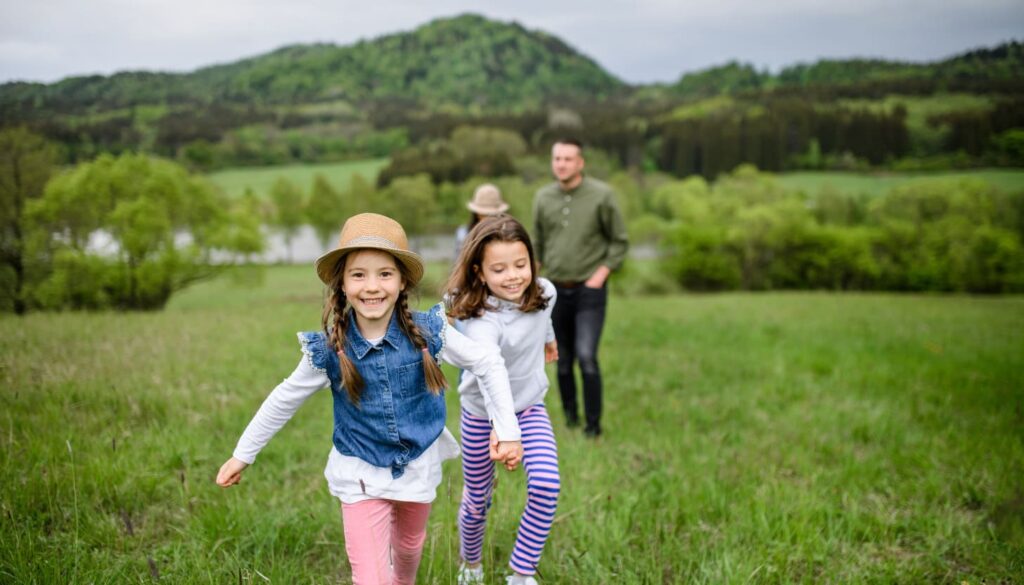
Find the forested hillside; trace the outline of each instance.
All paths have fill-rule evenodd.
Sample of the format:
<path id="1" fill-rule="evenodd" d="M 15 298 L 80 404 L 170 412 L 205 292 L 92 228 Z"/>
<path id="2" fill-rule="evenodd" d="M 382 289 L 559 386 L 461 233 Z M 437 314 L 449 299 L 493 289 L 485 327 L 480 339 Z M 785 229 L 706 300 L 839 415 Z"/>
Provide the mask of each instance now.
<path id="1" fill-rule="evenodd" d="M 5 117 L 29 118 L 46 110 L 80 114 L 141 105 L 207 104 L 221 102 L 257 107 L 343 100 L 353 104 L 379 100 L 397 100 L 426 107 L 474 107 L 518 110 L 539 105 L 550 99 L 588 99 L 611 95 L 625 85 L 582 54 L 559 39 L 540 31 L 529 31 L 518 24 L 498 22 L 475 15 L 464 15 L 453 18 L 435 20 L 411 32 L 394 34 L 346 46 L 327 44 L 294 45 L 234 63 L 209 67 L 187 74 L 127 72 L 109 76 L 72 77 L 54 84 L 17 83 L 0 86 L 0 103 Z"/>
<path id="2" fill-rule="evenodd" d="M 794 92 L 819 98 L 840 96 L 849 97 L 878 97 L 892 93 L 913 95 L 943 92 L 1024 93 L 1024 43 L 1008 42 L 993 48 L 978 49 L 934 63 L 913 63 L 872 59 L 820 60 L 813 63 L 796 64 L 783 68 L 777 75 L 757 70 L 754 66 L 734 61 L 704 70 L 685 74 L 670 88 L 674 94 L 687 97 L 707 97 L 715 95 L 767 90 L 779 93 Z"/>
<path id="3" fill-rule="evenodd" d="M 0 128 L 23 125 L 59 144 L 64 162 L 88 161 L 104 152 L 142 151 L 176 159 L 198 170 L 240 166 L 394 157 L 383 179 L 426 171 L 436 182 L 514 171 L 513 157 L 542 152 L 556 135 L 574 134 L 627 167 L 712 178 L 745 162 L 772 171 L 799 169 L 929 169 L 1024 165 L 1024 50 L 1019 41 L 975 50 L 931 64 L 855 59 L 795 64 L 774 74 L 737 62 L 682 75 L 676 83 L 628 86 L 568 44 L 547 33 L 470 14 L 432 21 L 413 31 L 384 36 L 341 47 L 327 44 L 296 45 L 244 60 L 187 73 L 125 72 L 110 76 L 75 77 L 52 84 L 11 83 L 0 86 Z M 504 151 L 460 140 L 469 136 L 493 136 L 500 131 Z"/>

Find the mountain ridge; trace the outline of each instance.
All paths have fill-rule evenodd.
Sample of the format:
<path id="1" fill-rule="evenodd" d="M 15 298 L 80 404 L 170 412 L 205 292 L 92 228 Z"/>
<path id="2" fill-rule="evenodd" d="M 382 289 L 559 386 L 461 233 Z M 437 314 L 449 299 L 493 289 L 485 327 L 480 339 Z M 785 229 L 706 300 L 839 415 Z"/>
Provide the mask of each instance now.
<path id="1" fill-rule="evenodd" d="M 270 103 L 318 102 L 341 99 L 356 103 L 385 99 L 410 99 L 428 106 L 471 105 L 488 108 L 529 107 L 550 99 L 600 99 L 628 88 L 594 61 L 556 37 L 542 31 L 531 31 L 516 22 L 505 23 L 469 13 L 453 17 L 436 19 L 406 33 L 394 33 L 342 46 L 331 43 L 294 44 L 230 63 L 207 66 L 185 74 L 141 71 L 67 78 L 52 84 L 17 82 L 0 85 L 0 102 L 29 101 L 36 105 L 59 104 L 85 106 L 98 103 L 119 108 L 149 102 L 213 101 L 218 100 Z"/>
<path id="2" fill-rule="evenodd" d="M 528 29 L 516 21 L 497 21 L 472 12 L 436 19 L 409 31 L 391 33 L 345 45 L 324 42 L 290 44 L 252 57 L 201 67 L 189 72 L 123 71 L 108 75 L 73 76 L 53 83 L 11 82 L 0 85 L 0 114 L 13 119 L 33 118 L 33 111 L 92 112 L 150 104 L 207 104 L 225 102 L 264 105 L 345 101 L 356 104 L 386 101 L 414 104 L 431 109 L 526 110 L 557 101 L 591 101 L 624 96 L 645 88 L 667 88 L 672 95 L 701 97 L 717 93 L 791 86 L 833 85 L 897 79 L 936 80 L 971 78 L 1024 79 L 1024 45 L 1014 40 L 990 48 L 981 47 L 938 61 L 920 63 L 879 59 L 820 59 L 812 63 L 796 63 L 773 74 L 757 71 L 751 64 L 735 61 L 683 74 L 675 82 L 630 85 L 605 70 L 600 64 L 549 32 Z"/>

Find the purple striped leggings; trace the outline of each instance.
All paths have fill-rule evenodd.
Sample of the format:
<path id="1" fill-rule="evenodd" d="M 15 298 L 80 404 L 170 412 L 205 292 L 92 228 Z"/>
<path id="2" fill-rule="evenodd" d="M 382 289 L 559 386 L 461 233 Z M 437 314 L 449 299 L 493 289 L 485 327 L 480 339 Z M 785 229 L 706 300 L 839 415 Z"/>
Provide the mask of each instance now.
<path id="1" fill-rule="evenodd" d="M 548 414 L 543 404 L 537 404 L 517 414 L 524 450 L 523 463 L 527 478 L 527 499 L 509 564 L 514 571 L 526 575 L 534 575 L 550 530 L 555 514 L 560 485 L 556 442 Z M 462 409 L 460 426 L 463 454 L 464 487 L 459 515 L 460 553 L 465 563 L 474 564 L 481 562 L 487 512 L 490 506 L 495 483 L 495 463 L 490 460 L 488 450 L 491 425 L 487 419 L 475 416 Z"/>

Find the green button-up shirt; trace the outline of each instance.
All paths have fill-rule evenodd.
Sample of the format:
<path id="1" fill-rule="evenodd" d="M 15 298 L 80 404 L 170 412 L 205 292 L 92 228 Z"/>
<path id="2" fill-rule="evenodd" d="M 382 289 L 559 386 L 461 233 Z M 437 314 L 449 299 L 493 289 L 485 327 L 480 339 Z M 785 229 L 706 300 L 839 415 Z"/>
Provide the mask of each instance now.
<path id="1" fill-rule="evenodd" d="M 626 226 L 610 186 L 600 181 L 584 176 L 582 182 L 574 189 L 564 192 L 559 183 L 555 182 L 538 190 L 534 199 L 533 211 L 535 252 L 549 278 L 554 281 L 583 281 L 590 277 L 599 266 L 603 265 L 614 271 L 622 264 L 628 249 L 628 239 Z"/>

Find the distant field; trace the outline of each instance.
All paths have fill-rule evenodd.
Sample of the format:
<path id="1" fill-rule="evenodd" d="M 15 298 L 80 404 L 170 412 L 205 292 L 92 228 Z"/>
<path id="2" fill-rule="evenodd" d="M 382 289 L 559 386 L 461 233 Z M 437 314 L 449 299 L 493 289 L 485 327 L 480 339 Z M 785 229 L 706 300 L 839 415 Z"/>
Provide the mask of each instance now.
<path id="1" fill-rule="evenodd" d="M 1024 169 L 983 169 L 978 170 L 923 173 L 859 173 L 837 172 L 799 172 L 779 173 L 776 178 L 785 188 L 802 190 L 811 195 L 816 194 L 826 187 L 849 193 L 885 194 L 892 187 L 909 182 L 930 180 L 940 178 L 946 179 L 969 178 L 985 180 L 1007 191 L 1024 191 Z M 265 195 L 278 177 L 286 177 L 302 188 L 308 190 L 316 174 L 321 173 L 334 185 L 340 189 L 346 189 L 352 175 L 359 173 L 372 184 L 380 170 L 387 164 L 388 159 L 375 159 L 339 163 L 238 168 L 223 170 L 207 176 L 233 198 L 241 195 L 248 186 L 258 195 Z"/>
<path id="2" fill-rule="evenodd" d="M 1004 190 L 1012 192 L 1024 191 L 1024 169 L 984 169 L 980 170 L 939 172 L 927 173 L 870 173 L 822 172 L 794 172 L 777 174 L 777 179 L 785 188 L 801 190 L 812 196 L 826 188 L 831 188 L 846 193 L 861 193 L 873 195 L 883 195 L 894 187 L 902 184 L 939 179 L 945 180 L 967 178 L 985 180 Z"/>
<path id="3" fill-rule="evenodd" d="M 959 111 L 982 111 L 991 109 L 997 101 L 993 97 L 966 93 L 953 93 L 951 94 L 938 94 L 927 96 L 889 95 L 882 99 L 844 99 L 839 101 L 840 104 L 850 108 L 860 108 L 883 112 L 891 112 L 898 106 L 903 106 L 907 111 L 907 124 L 912 129 L 926 127 L 928 117 Z"/>
<path id="4" fill-rule="evenodd" d="M 322 174 L 338 189 L 347 189 L 352 175 L 360 174 L 371 184 L 375 184 L 378 173 L 388 163 L 388 159 L 373 159 L 339 163 L 303 164 L 266 167 L 247 167 L 228 169 L 212 173 L 207 176 L 230 196 L 235 197 L 242 195 L 247 187 L 252 189 L 259 196 L 266 195 L 275 181 L 280 177 L 288 179 L 304 190 L 308 192 L 316 174 Z"/>
<path id="5" fill-rule="evenodd" d="M 738 294 L 612 298 L 602 346 L 607 434 L 596 443 L 565 427 L 556 390 L 546 396 L 558 439 L 563 487 L 552 535 L 539 569 L 545 584 L 942 583 L 1024 583 L 1024 385 L 1024 297 L 798 293 Z M 331 396 L 316 393 L 270 443 L 238 487 L 221 491 L 212 478 L 265 396 L 301 359 L 294 331 L 319 327 L 321 288 L 310 265 L 265 268 L 264 272 L 206 282 L 175 297 L 166 311 L 146 313 L 62 313 L 0 318 L 0 583 L 349 583 L 338 503 L 328 494 L 322 472 L 330 448 Z M 462 483 L 459 461 L 449 461 L 435 502 L 418 583 L 452 585 L 458 565 L 457 512 Z M 523 475 L 501 472 L 483 553 L 488 584 L 502 582 L 524 496 Z M 457 432 L 458 396 L 448 392 L 449 426 Z M 444 266 L 429 266 L 433 282 L 443 277 Z"/>

